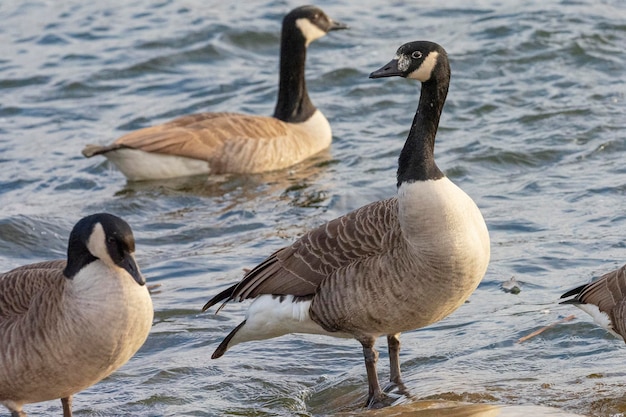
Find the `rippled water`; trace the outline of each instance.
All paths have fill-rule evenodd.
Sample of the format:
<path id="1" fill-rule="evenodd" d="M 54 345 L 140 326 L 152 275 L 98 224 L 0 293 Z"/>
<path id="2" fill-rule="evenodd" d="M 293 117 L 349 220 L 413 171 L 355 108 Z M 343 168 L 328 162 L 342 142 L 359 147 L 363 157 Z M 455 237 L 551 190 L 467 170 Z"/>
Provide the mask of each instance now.
<path id="1" fill-rule="evenodd" d="M 154 298 L 156 320 L 147 343 L 133 359 L 111 377 L 75 396 L 75 415 L 209 416 L 442 415 L 562 415 L 567 412 L 598 416 L 623 415 L 626 410 L 626 353 L 623 342 L 611 337 L 575 308 L 555 304 L 562 292 L 625 262 L 626 195 L 626 7 L 621 1 L 458 1 L 387 2 L 368 0 L 318 3 L 329 15 L 352 26 L 315 42 L 309 49 L 307 76 L 312 101 L 327 115 L 335 132 L 330 150 L 292 169 L 271 174 L 131 183 L 100 158 L 84 159 L 79 152 L 86 143 L 109 143 L 124 132 L 197 111 L 224 110 L 271 115 L 276 95 L 279 33 L 282 16 L 299 3 L 280 1 L 229 2 L 115 0 L 107 2 L 6 0 L 0 4 L 0 269 L 64 256 L 68 231 L 82 215 L 105 210 L 126 218 L 136 233 L 139 262 L 151 284 L 162 284 Z M 492 261 L 486 276 L 467 304 L 438 324 L 403 335 L 402 366 L 406 384 L 415 397 L 382 412 L 360 412 L 367 390 L 360 346 L 355 341 L 298 335 L 238 346 L 217 361 L 209 358 L 216 345 L 243 317 L 246 305 L 230 305 L 218 315 L 199 313 L 204 302 L 247 269 L 310 228 L 371 201 L 394 195 L 396 160 L 417 105 L 419 86 L 402 79 L 369 80 L 367 74 L 388 61 L 401 43 L 423 38 L 441 43 L 450 54 L 453 77 L 435 151 L 440 167 L 478 202 L 492 235 Z M 26 406 L 31 415 L 61 415 L 60 401 Z M 572 314 L 577 316 L 521 344 L 519 338 Z M 503 293 L 499 285 L 513 276 L 521 283 L 521 294 Z M 380 378 L 386 378 L 388 366 L 385 344 L 381 339 Z M 445 409 L 424 412 L 432 403 Z"/>

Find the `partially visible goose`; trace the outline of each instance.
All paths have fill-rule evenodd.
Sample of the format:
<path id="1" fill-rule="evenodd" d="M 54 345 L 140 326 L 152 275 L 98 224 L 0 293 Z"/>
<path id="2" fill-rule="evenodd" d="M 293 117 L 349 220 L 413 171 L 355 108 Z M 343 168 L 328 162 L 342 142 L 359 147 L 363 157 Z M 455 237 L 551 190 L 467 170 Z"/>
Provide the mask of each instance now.
<path id="1" fill-rule="evenodd" d="M 134 257 L 135 243 L 129 224 L 112 214 L 101 213 L 85 217 L 77 223 L 70 234 L 67 259 L 37 263 L 20 267 L 0 275 L 0 403 L 9 408 L 12 417 L 26 417 L 21 407 L 25 404 L 61 398 L 65 417 L 71 416 L 71 395 L 100 381 L 128 361 L 143 344 L 151 328 L 153 316 L 152 301 Z"/>
<path id="2" fill-rule="evenodd" d="M 578 307 L 590 315 L 594 320 L 598 324 L 606 329 L 614 335 L 626 341 L 626 264 L 620 268 L 606 274 L 595 281 L 578 287 L 571 290 L 562 295 L 561 298 L 571 298 L 560 303 L 562 304 L 572 304 Z"/>
<path id="3" fill-rule="evenodd" d="M 115 164 L 129 180 L 141 180 L 160 179 L 199 174 L 256 173 L 289 167 L 327 148 L 331 142 L 331 128 L 326 118 L 313 104 L 309 98 L 305 81 L 306 48 L 313 41 L 323 36 L 329 31 L 348 28 L 343 24 L 332 20 L 319 8 L 312 6 L 302 6 L 293 10 L 284 17 L 281 40 L 280 74 L 278 98 L 273 117 L 256 116 L 231 113 L 204 113 L 184 116 L 164 124 L 146 128 L 124 135 L 108 146 L 89 145 L 82 150 L 83 156 L 103 155 Z"/>
<path id="4" fill-rule="evenodd" d="M 221 343 L 211 357 L 218 358 L 238 343 L 275 337 L 290 333 L 306 333 L 355 338 L 362 344 L 369 386 L 368 406 L 378 408 L 391 402 L 380 388 L 376 370 L 378 354 L 374 347 L 376 338 L 387 335 L 390 359 L 390 382 L 403 389 L 399 365 L 400 333 L 426 326 L 444 318 L 462 305 L 478 285 L 486 271 L 490 255 L 489 234 L 481 213 L 471 198 L 449 180 L 436 165 L 434 158 L 434 144 L 440 116 L 448 90 L 450 75 L 449 63 L 445 50 L 434 42 L 418 41 L 402 45 L 390 63 L 371 74 L 371 78 L 399 76 L 423 82 L 419 104 L 410 132 L 400 155 L 397 176 L 397 197 L 369 204 L 306 233 L 291 245 L 277 251 L 245 275 L 242 280 L 218 294 L 206 303 L 203 311 L 221 302 L 238 301 L 253 298 L 245 319 Z"/>

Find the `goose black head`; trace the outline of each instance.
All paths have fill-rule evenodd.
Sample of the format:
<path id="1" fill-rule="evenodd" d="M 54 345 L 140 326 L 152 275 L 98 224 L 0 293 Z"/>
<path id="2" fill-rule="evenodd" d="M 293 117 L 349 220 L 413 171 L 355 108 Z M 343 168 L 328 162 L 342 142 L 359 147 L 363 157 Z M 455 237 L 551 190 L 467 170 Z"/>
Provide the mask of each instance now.
<path id="1" fill-rule="evenodd" d="M 404 44 L 397 50 L 396 55 L 390 62 L 379 69 L 370 74 L 369 78 L 379 78 L 397 76 L 413 79 L 423 82 L 428 82 L 432 78 L 436 68 L 440 68 L 449 75 L 449 66 L 446 51 L 439 45 L 433 42 L 425 41 L 415 41 Z"/>
<path id="2" fill-rule="evenodd" d="M 313 41 L 325 35 L 329 32 L 335 30 L 348 29 L 347 25 L 333 20 L 319 8 L 315 6 L 307 5 L 294 9 L 284 17 L 283 24 L 284 27 L 292 26 L 300 30 L 307 46 Z"/>
<path id="3" fill-rule="evenodd" d="M 68 246 L 68 256 L 67 265 L 64 271 L 64 275 L 71 279 L 84 267 L 92 262 L 99 260 L 109 265 L 125 269 L 139 285 L 144 285 L 145 281 L 134 259 L 135 243 L 131 228 L 122 218 L 106 213 L 97 213 L 83 218 L 75 225 L 70 235 Z"/>

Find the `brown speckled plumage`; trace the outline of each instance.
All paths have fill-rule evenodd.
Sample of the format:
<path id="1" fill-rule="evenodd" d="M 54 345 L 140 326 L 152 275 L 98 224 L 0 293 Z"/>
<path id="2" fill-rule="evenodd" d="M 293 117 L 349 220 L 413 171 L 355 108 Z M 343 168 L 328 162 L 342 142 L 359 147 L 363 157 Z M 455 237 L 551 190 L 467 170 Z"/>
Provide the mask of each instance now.
<path id="1" fill-rule="evenodd" d="M 48 292 L 52 292 L 51 297 L 58 298 L 58 294 L 62 292 L 65 282 L 65 278 L 62 274 L 63 269 L 65 268 L 66 262 L 62 260 L 48 261 L 18 267 L 7 273 L 0 274 L 0 328 L 10 323 L 11 317 L 18 316 L 24 317 L 32 303 L 41 304 L 41 298 Z"/>
<path id="2" fill-rule="evenodd" d="M 0 403 L 8 407 L 14 416 L 26 416 L 22 409 L 24 404 L 62 398 L 65 417 L 71 416 L 71 399 L 73 394 L 90 386 L 107 376 L 130 359 L 144 342 L 150 330 L 153 314 L 151 298 L 132 255 L 134 243 L 130 229 L 121 219 L 104 213 L 85 217 L 72 231 L 68 256 L 76 268 L 73 276 L 65 276 L 67 261 L 62 260 L 42 262 L 19 267 L 0 275 Z"/>

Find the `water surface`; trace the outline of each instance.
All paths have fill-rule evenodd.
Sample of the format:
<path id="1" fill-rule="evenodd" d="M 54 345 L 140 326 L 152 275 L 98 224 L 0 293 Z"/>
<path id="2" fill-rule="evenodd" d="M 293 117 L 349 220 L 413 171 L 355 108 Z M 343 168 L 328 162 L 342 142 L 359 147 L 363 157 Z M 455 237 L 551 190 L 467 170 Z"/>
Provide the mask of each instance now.
<path id="1" fill-rule="evenodd" d="M 232 111 L 271 115 L 276 94 L 280 22 L 284 13 L 301 4 L 290 1 L 212 2 L 143 0 L 99 2 L 7 0 L 0 5 L 0 249 L 0 270 L 64 255 L 68 232 L 80 217 L 100 210 L 115 213 L 130 222 L 137 239 L 137 258 L 150 283 L 162 285 L 154 296 L 156 315 L 150 338 L 136 356 L 115 374 L 74 397 L 76 416 L 236 416 L 423 415 L 435 403 L 438 415 L 568 415 L 617 416 L 626 413 L 625 343 L 610 336 L 575 308 L 556 304 L 561 293 L 624 263 L 626 156 L 626 7 L 620 1 L 427 1 L 417 2 L 345 1 L 316 3 L 334 18 L 349 24 L 352 30 L 333 33 L 310 46 L 306 72 L 311 98 L 332 123 L 334 138 L 331 149 L 289 170 L 267 174 L 130 183 L 102 158 L 84 159 L 79 152 L 86 143 L 107 144 L 125 132 L 198 111 Z M 402 79 L 369 80 L 368 74 L 390 60 L 401 43 L 419 39 L 435 40 L 449 51 L 453 76 L 436 146 L 437 164 L 478 203 L 489 227 L 492 241 L 492 260 L 485 278 L 468 303 L 440 323 L 404 335 L 401 358 L 405 381 L 413 395 L 394 408 L 372 413 L 360 410 L 368 390 L 360 347 L 357 341 L 298 335 L 235 347 L 219 360 L 209 359 L 218 342 L 244 317 L 245 305 L 230 305 L 217 315 L 199 312 L 205 301 L 275 250 L 290 243 L 303 232 L 354 208 L 394 194 L 396 161 L 417 105 L 419 86 Z M 60 401 L 26 406 L 31 416 L 61 415 Z M 499 285 L 514 276 L 522 284 L 520 294 L 503 293 Z M 519 338 L 572 314 L 577 316 L 523 342 Z M 385 344 L 381 339 L 379 372 L 383 381 L 389 372 Z"/>

